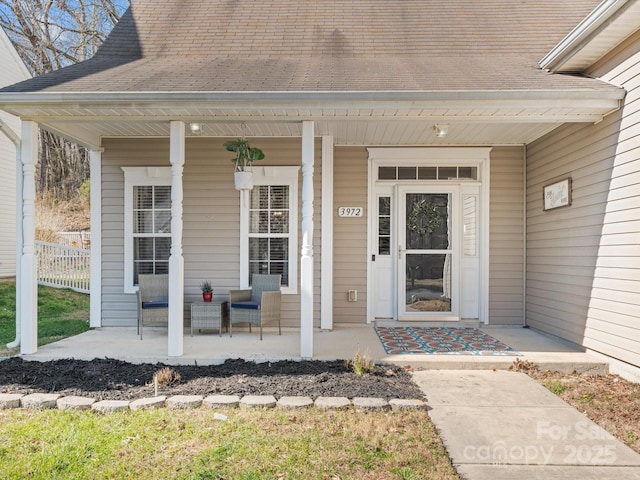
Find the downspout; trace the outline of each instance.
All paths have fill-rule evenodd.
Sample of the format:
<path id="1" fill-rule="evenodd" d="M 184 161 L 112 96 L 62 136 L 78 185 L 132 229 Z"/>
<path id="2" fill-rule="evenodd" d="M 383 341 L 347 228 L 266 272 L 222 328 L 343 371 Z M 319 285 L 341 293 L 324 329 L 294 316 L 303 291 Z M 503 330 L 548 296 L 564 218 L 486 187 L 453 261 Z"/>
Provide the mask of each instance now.
<path id="1" fill-rule="evenodd" d="M 523 328 L 528 328 L 527 321 L 527 299 L 526 301 L 527 293 L 527 146 L 526 143 L 523 147 L 523 289 L 522 324 Z"/>
<path id="2" fill-rule="evenodd" d="M 20 290 L 22 235 L 22 216 L 21 211 L 16 208 L 16 308 L 16 336 L 15 340 L 7 344 L 7 348 L 17 348 L 20 344 L 21 329 L 20 314 Z M 22 173 L 20 153 L 21 153 L 21 140 L 15 132 L 0 119 L 0 131 L 15 145 L 16 151 L 16 198 L 22 198 Z"/>

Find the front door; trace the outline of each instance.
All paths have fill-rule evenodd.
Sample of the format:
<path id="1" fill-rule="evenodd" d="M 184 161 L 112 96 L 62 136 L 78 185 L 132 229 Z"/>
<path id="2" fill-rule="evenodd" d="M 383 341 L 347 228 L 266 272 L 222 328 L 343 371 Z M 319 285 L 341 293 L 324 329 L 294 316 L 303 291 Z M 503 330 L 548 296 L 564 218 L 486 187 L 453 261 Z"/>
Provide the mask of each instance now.
<path id="1" fill-rule="evenodd" d="M 369 177 L 368 239 L 369 251 L 367 293 L 367 320 L 410 321 L 449 321 L 468 320 L 488 322 L 488 261 L 489 249 L 488 196 L 489 148 L 375 148 L 368 148 L 370 164 Z"/>
<path id="2" fill-rule="evenodd" d="M 398 188 L 398 260 L 397 264 L 398 296 L 398 320 L 458 320 L 457 276 L 458 258 L 456 234 L 458 218 L 456 201 L 458 197 L 456 187 L 404 187 Z"/>

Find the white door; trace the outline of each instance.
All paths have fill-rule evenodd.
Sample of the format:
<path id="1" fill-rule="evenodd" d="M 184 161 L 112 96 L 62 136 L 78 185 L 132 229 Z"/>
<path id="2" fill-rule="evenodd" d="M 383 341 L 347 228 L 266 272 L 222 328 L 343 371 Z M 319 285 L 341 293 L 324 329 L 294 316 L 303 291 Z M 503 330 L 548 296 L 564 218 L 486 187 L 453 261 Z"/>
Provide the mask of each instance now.
<path id="1" fill-rule="evenodd" d="M 401 186 L 398 190 L 397 227 L 398 239 L 397 286 L 398 320 L 459 320 L 458 275 L 457 276 L 459 258 L 457 233 L 459 215 L 457 202 L 459 190 L 457 186 L 442 187 L 438 186 L 425 187 Z"/>

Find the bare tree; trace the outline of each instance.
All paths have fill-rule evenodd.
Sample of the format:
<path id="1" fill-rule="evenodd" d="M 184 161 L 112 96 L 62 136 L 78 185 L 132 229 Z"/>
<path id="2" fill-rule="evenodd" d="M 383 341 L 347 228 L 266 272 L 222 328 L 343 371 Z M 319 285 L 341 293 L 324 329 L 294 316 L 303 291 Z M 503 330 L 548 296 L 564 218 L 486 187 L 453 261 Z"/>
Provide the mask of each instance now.
<path id="1" fill-rule="evenodd" d="M 17 51 L 33 75 L 40 75 L 88 59 L 95 53 L 124 11 L 130 4 L 132 0 L 0 0 L 0 24 L 15 45 Z M 90 176 L 86 152 L 80 147 L 63 140 L 48 132 L 41 132 L 40 142 L 41 150 L 38 171 L 38 188 L 40 193 L 51 193 L 57 197 L 67 199 L 73 196 L 79 187 Z"/>

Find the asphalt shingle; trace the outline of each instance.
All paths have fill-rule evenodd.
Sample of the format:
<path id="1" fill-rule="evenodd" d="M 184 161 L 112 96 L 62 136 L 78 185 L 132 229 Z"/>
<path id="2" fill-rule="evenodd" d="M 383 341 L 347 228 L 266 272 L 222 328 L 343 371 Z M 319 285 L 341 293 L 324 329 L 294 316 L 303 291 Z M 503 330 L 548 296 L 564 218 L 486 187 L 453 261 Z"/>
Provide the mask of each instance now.
<path id="1" fill-rule="evenodd" d="M 598 4 L 599 0 L 510 0 L 445 2 L 430 0 L 322 0 L 309 2 L 237 0 L 136 0 L 93 59 L 10 87 L 3 91 L 102 92 L 354 91 L 414 91 L 606 88 L 600 81 L 574 76 L 550 75 L 538 69 L 538 61 Z"/>

